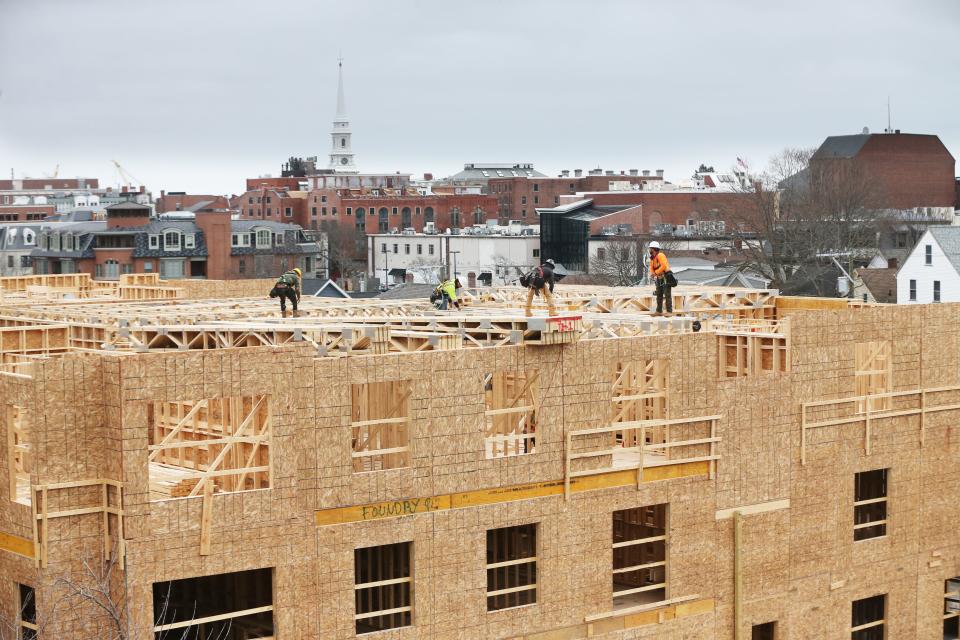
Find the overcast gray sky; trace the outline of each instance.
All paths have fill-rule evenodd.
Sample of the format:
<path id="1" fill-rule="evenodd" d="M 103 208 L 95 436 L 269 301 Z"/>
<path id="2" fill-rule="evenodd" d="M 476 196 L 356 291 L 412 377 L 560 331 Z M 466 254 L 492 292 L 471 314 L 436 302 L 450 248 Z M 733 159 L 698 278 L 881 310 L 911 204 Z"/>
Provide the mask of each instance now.
<path id="1" fill-rule="evenodd" d="M 782 2 L 776 0 L 384 1 L 351 0 L 277 3 L 257 0 L 0 0 L 0 176 L 43 176 L 60 164 L 60 175 L 100 177 L 105 185 L 119 182 L 112 158 L 152 189 L 228 194 L 243 191 L 244 178 L 276 173 L 289 155 L 327 155 L 336 94 L 336 57 L 343 50 L 347 104 L 359 169 L 451 175 L 465 162 L 526 161 L 551 175 L 564 168 L 665 169 L 668 180 L 686 178 L 701 161 L 728 169 L 739 155 L 758 167 L 784 146 L 816 146 L 826 135 L 884 129 L 889 94 L 895 129 L 938 134 L 954 155 L 960 154 L 960 3 L 956 0 L 813 0 Z"/>

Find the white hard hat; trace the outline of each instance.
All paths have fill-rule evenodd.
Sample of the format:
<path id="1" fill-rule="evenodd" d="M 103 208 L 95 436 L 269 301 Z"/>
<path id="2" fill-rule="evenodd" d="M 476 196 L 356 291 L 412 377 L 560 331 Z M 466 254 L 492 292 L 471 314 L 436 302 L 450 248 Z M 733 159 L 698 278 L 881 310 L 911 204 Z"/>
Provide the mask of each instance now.
<path id="1" fill-rule="evenodd" d="M 546 263 L 553 265 L 555 265 L 555 263 L 553 259 L 548 259 L 547 258 Z"/>
<path id="2" fill-rule="evenodd" d="M 650 249 L 657 249 L 659 250 L 661 248 L 659 242 L 655 241 L 651 241 L 648 245 Z"/>

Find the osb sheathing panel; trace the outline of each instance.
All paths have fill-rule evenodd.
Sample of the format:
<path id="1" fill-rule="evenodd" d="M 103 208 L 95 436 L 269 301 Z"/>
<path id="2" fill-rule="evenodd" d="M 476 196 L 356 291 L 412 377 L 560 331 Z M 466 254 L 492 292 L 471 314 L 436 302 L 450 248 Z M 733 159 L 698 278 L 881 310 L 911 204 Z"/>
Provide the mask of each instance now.
<path id="1" fill-rule="evenodd" d="M 777 619 L 779 638 L 849 638 L 851 600 L 887 592 L 890 638 L 939 638 L 943 579 L 960 574 L 956 524 L 960 515 L 960 453 L 957 412 L 927 415 L 925 448 L 919 449 L 919 417 L 874 421 L 871 456 L 865 455 L 862 423 L 808 432 L 807 465 L 800 466 L 800 403 L 854 394 L 854 353 L 857 342 L 891 341 L 895 391 L 960 383 L 955 332 L 958 304 L 799 313 L 792 315 L 792 371 L 786 374 L 717 380 L 717 337 L 708 334 L 591 341 L 563 347 L 520 347 L 319 359 L 306 346 L 112 356 L 70 356 L 44 366 L 36 380 L 51 408 L 41 409 L 44 452 L 54 457 L 41 472 L 48 481 L 83 478 L 92 472 L 122 475 L 127 494 L 128 580 L 138 628 L 150 626 L 150 585 L 155 581 L 274 566 L 277 638 L 351 638 L 353 634 L 353 549 L 407 540 L 414 541 L 414 627 L 383 634 L 392 638 L 504 638 L 553 629 L 582 623 L 585 616 L 610 609 L 610 514 L 616 509 L 665 502 L 670 503 L 669 597 L 696 595 L 717 600 L 715 612 L 609 635 L 618 638 L 733 638 L 733 520 L 714 520 L 715 510 L 789 498 L 791 508 L 743 517 L 744 626 Z M 313 510 L 562 478 L 565 430 L 603 425 L 610 416 L 610 373 L 617 361 L 669 358 L 670 417 L 720 414 L 717 477 L 702 476 L 571 495 L 569 503 L 557 496 L 362 523 L 316 527 Z M 150 502 L 146 481 L 146 403 L 268 393 L 273 407 L 273 489 L 213 496 L 211 555 L 199 556 L 201 498 Z M 350 384 L 411 379 L 411 468 L 353 474 L 350 459 Z M 541 404 L 535 455 L 487 461 L 482 445 L 483 375 L 497 369 L 538 370 Z M 493 613 L 485 612 L 485 529 L 538 521 L 540 587 L 537 605 Z M 890 467 L 887 537 L 853 543 L 853 473 Z M 57 530 L 50 558 L 64 566 L 81 534 L 87 542 L 100 534 L 92 523 Z"/>

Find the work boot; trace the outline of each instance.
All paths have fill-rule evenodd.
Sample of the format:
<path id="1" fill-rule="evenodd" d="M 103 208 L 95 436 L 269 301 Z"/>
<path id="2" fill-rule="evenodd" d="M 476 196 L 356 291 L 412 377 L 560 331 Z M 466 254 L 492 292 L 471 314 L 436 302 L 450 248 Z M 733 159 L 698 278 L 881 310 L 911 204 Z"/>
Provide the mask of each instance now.
<path id="1" fill-rule="evenodd" d="M 288 316 L 288 311 L 282 308 L 281 313 L 282 318 L 287 318 Z"/>
<path id="2" fill-rule="evenodd" d="M 300 311 L 298 310 L 293 310 L 292 315 L 294 318 L 298 318 L 301 317 Z"/>

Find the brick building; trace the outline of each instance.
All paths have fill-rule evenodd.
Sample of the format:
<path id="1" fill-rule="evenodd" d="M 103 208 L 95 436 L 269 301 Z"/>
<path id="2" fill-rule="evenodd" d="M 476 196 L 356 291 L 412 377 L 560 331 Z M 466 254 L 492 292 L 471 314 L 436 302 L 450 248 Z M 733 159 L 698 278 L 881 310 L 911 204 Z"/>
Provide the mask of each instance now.
<path id="1" fill-rule="evenodd" d="M 830 136 L 824 141 L 809 161 L 813 171 L 845 167 L 862 172 L 877 183 L 880 208 L 904 210 L 919 208 L 953 208 L 956 202 L 955 173 L 955 159 L 936 135 L 905 134 L 897 130 L 891 133 Z"/>
<path id="2" fill-rule="evenodd" d="M 491 196 L 478 194 L 422 195 L 410 187 L 324 187 L 304 191 L 293 191 L 282 188 L 266 187 L 248 191 L 234 199 L 234 205 L 240 212 L 240 218 L 248 220 L 275 220 L 299 225 L 306 229 L 320 230 L 330 224 L 344 225 L 371 233 L 412 228 L 419 232 L 429 229 L 431 222 L 435 229 L 441 232 L 448 228 L 468 226 L 496 218 L 496 199 Z M 371 177 L 354 175 L 329 177 Z"/>
<path id="3" fill-rule="evenodd" d="M 0 204 L 0 221 L 5 222 L 20 222 L 37 221 L 42 220 L 48 216 L 53 215 L 56 211 L 56 207 L 52 204 Z"/>
<path id="4" fill-rule="evenodd" d="M 599 169 L 592 170 L 586 175 L 578 168 L 570 176 L 570 171 L 564 169 L 558 177 L 518 175 L 491 177 L 487 184 L 488 193 L 496 198 L 498 216 L 503 219 L 525 220 L 536 217 L 536 209 L 540 207 L 550 207 L 559 205 L 561 197 L 583 192 L 608 191 L 637 191 L 646 189 L 663 182 L 663 170 L 657 170 L 655 176 L 648 170 L 641 171 L 634 169 L 617 172 Z"/>
<path id="5" fill-rule="evenodd" d="M 178 211 L 226 210 L 231 208 L 230 200 L 223 196 L 204 194 L 187 194 L 183 192 L 169 192 L 161 191 L 161 196 L 155 200 L 155 210 L 157 214 Z"/>
<path id="6" fill-rule="evenodd" d="M 230 212 L 196 212 L 194 220 L 167 220 L 150 218 L 148 206 L 132 203 L 108 206 L 106 220 L 50 223 L 40 229 L 35 248 L 30 253 L 35 274 L 88 273 L 99 279 L 116 279 L 124 273 L 160 273 L 163 278 L 208 278 L 217 280 L 270 277 L 295 266 L 301 267 L 306 277 L 324 271 L 321 244 L 308 241 L 299 227 L 274 221 L 253 221 L 231 220 Z"/>

